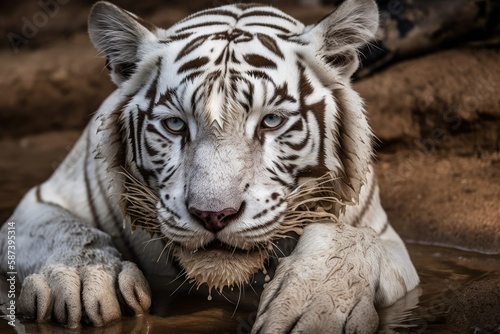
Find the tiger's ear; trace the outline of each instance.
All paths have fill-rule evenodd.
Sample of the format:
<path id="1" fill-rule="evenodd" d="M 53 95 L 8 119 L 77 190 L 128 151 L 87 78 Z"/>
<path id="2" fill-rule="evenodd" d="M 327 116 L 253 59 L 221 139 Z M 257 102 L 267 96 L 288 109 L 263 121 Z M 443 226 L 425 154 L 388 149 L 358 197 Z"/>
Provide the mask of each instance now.
<path id="1" fill-rule="evenodd" d="M 156 39 L 153 32 L 157 27 L 144 21 L 138 17 L 108 2 L 100 1 L 93 5 L 90 13 L 88 23 L 88 30 L 90 39 L 98 51 L 104 54 L 107 59 L 107 66 L 111 72 L 112 81 L 119 86 L 123 82 L 129 78 L 135 70 L 137 65 L 145 51 L 144 45 L 149 41 Z"/>
<path id="2" fill-rule="evenodd" d="M 374 38 L 375 33 L 378 27 L 379 17 L 378 9 L 376 3 L 372 0 L 344 0 L 333 12 L 324 18 L 304 34 L 300 38 L 306 41 L 312 46 L 316 53 L 315 55 L 320 58 L 330 66 L 335 68 L 343 79 L 349 79 L 358 67 L 359 63 L 357 50 Z"/>

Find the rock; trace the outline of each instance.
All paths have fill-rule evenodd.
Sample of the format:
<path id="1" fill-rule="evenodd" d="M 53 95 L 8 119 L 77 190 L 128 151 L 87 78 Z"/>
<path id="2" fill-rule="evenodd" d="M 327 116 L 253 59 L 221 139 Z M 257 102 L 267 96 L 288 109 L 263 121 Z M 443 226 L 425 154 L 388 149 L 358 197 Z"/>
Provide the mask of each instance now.
<path id="1" fill-rule="evenodd" d="M 486 150 L 491 151 L 500 150 L 500 101 L 497 93 L 500 89 L 500 50 L 493 48 L 460 48 L 438 52 L 396 64 L 379 73 L 355 83 L 355 88 L 365 100 L 371 124 L 377 137 L 386 145 L 402 142 L 406 146 L 432 150 L 449 148 L 470 154 L 470 150 L 482 151 Z"/>
<path id="2" fill-rule="evenodd" d="M 473 282 L 456 295 L 455 300 L 452 304 L 447 317 L 447 321 L 453 329 L 461 333 L 500 333 L 500 276 L 496 276 L 485 280 Z"/>

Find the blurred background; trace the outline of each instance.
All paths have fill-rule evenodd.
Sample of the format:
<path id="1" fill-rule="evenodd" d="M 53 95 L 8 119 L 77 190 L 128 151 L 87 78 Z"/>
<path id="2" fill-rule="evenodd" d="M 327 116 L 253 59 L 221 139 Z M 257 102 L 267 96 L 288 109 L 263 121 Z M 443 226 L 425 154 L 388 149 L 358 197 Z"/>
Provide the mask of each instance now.
<path id="1" fill-rule="evenodd" d="M 355 76 L 354 87 L 365 100 L 371 124 L 378 139 L 376 169 L 379 176 L 383 204 L 394 227 L 409 244 L 410 250 L 421 268 L 430 264 L 421 259 L 436 253 L 424 253 L 412 243 L 437 245 L 468 250 L 472 254 L 490 254 L 486 258 L 473 256 L 468 266 L 495 278 L 500 271 L 500 127 L 500 65 L 499 2 L 492 0 L 384 0 L 379 2 L 381 25 L 377 40 L 360 54 L 363 66 Z M 0 8 L 0 174 L 0 222 L 6 220 L 21 197 L 30 187 L 46 179 L 60 163 L 97 107 L 114 88 L 102 59 L 89 42 L 86 31 L 87 16 L 94 0 L 41 0 L 37 1 L 1 1 Z M 197 1 L 120 0 L 112 2 L 143 17 L 158 26 L 166 27 L 197 10 L 233 3 L 229 0 Z M 279 8 L 307 24 L 315 23 L 335 8 L 339 1 L 293 0 L 262 1 Z M 462 254 L 450 256 L 456 266 L 448 270 L 453 273 Z"/>

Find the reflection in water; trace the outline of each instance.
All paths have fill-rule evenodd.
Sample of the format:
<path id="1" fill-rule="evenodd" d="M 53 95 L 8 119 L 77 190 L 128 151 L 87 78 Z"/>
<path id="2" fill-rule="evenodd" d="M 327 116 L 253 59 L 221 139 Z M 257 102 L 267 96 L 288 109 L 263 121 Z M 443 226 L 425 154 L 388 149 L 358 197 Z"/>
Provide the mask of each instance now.
<path id="1" fill-rule="evenodd" d="M 392 306 L 379 310 L 381 327 L 379 333 L 451 333 L 446 326 L 446 314 L 455 295 L 468 283 L 500 274 L 500 257 L 467 252 L 448 248 L 409 244 L 408 248 L 421 279 L 421 285 Z M 256 314 L 257 296 L 254 292 L 242 297 L 236 309 L 236 303 L 214 294 L 211 301 L 207 300 L 207 295 L 202 293 L 195 296 L 195 291 L 179 291 L 173 296 L 155 291 L 155 306 L 151 312 L 165 316 L 150 315 L 138 317 L 127 316 L 103 328 L 94 328 L 90 326 L 84 326 L 76 330 L 67 330 L 60 326 L 49 323 L 39 324 L 24 320 L 18 321 L 15 329 L 19 333 L 141 333 L 249 333 Z M 6 279 L 1 278 L 1 306 L 4 313 L 6 306 Z M 3 316 L 0 322 L 0 333 L 14 332 Z"/>

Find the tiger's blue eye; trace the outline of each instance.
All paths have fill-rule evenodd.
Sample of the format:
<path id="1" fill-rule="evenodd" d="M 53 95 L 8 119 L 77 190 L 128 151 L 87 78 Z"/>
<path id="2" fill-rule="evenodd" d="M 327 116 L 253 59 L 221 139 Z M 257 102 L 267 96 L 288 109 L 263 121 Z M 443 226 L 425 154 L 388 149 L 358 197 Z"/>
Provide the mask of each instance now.
<path id="1" fill-rule="evenodd" d="M 284 117 L 274 114 L 267 114 L 263 119 L 261 123 L 261 127 L 263 128 L 272 129 L 279 127 L 283 122 L 284 121 Z"/>
<path id="2" fill-rule="evenodd" d="M 186 124 L 181 118 L 175 117 L 171 117 L 163 121 L 164 126 L 171 132 L 176 134 L 182 132 L 186 129 Z"/>

